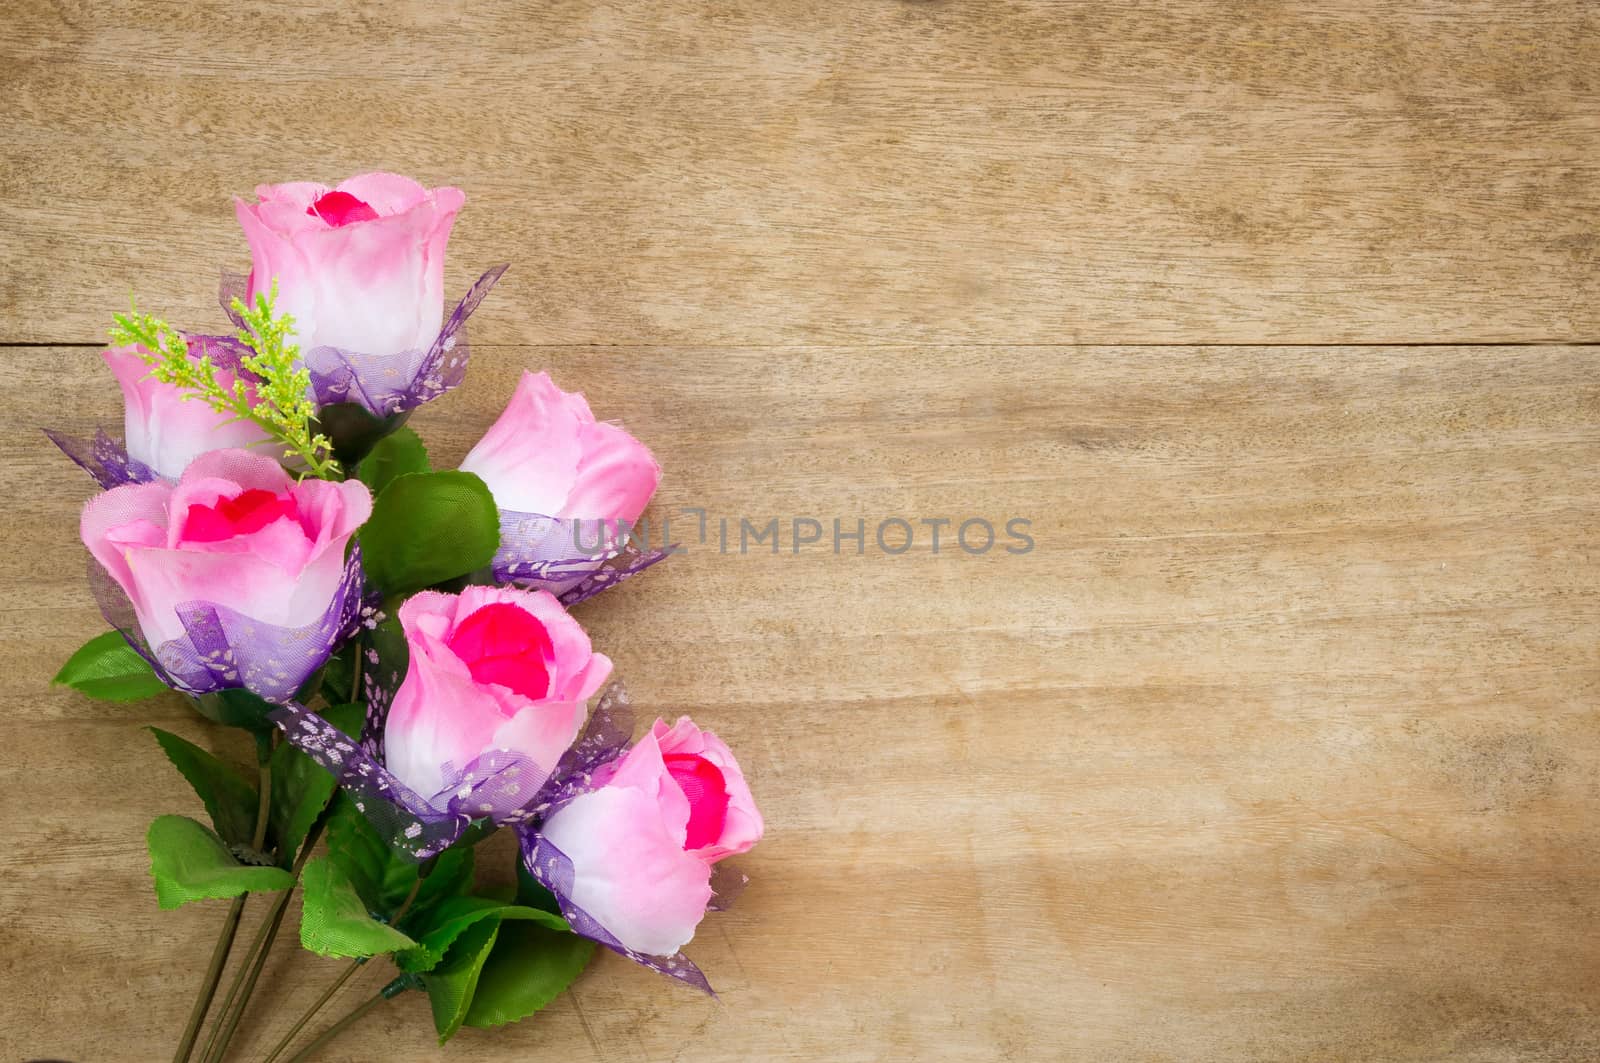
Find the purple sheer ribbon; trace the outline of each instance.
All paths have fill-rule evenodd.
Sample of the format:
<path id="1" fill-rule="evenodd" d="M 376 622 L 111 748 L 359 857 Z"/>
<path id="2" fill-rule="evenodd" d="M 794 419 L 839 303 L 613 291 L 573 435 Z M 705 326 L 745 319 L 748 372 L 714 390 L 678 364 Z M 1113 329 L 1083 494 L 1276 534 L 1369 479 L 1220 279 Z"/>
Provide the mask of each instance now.
<path id="1" fill-rule="evenodd" d="M 186 634 L 153 647 L 146 640 L 129 597 L 97 561 L 90 560 L 90 584 L 104 616 L 151 665 L 170 687 L 197 696 L 224 689 L 243 688 L 272 703 L 287 702 L 325 662 L 339 644 L 352 637 L 361 627 L 376 623 L 376 603 L 364 600 L 359 547 L 352 547 L 336 592 L 319 620 L 303 627 L 286 627 L 256 620 L 226 607 L 203 601 L 184 602 L 175 609 Z"/>
<path id="2" fill-rule="evenodd" d="M 209 358 L 214 366 L 251 383 L 259 383 L 260 379 L 243 365 L 243 358 L 253 353 L 252 349 L 235 336 L 218 336 L 186 333 L 181 334 L 193 358 Z"/>
<path id="3" fill-rule="evenodd" d="M 711 882 L 713 897 L 708 906 L 708 911 L 728 911 L 749 883 L 749 876 L 725 860 L 713 866 Z"/>
<path id="4" fill-rule="evenodd" d="M 429 348 L 384 355 L 371 355 L 322 345 L 302 352 L 302 359 L 310 374 L 314 402 L 320 407 L 355 402 L 377 417 L 386 418 L 413 409 L 457 387 L 465 376 L 469 354 L 465 323 L 507 269 L 508 263 L 489 269 L 474 283 L 445 322 Z M 245 276 L 224 271 L 219 293 L 220 304 L 236 326 L 243 328 L 243 321 L 230 305 L 235 297 L 243 301 L 248 282 Z"/>
<path id="5" fill-rule="evenodd" d="M 46 428 L 45 434 L 63 453 L 87 472 L 99 486 L 107 490 L 130 483 L 148 483 L 160 478 L 152 469 L 129 456 L 124 445 L 114 440 L 102 429 L 97 430 L 93 438 L 75 437 Z"/>
<path id="6" fill-rule="evenodd" d="M 312 710 L 291 702 L 273 711 L 271 717 L 288 740 L 334 776 L 339 786 L 347 791 L 358 808 L 393 848 L 419 863 L 451 846 L 476 818 L 507 819 L 518 812 L 504 813 L 507 807 L 517 809 L 541 789 L 547 778 L 545 771 L 523 755 L 498 750 L 485 753 L 460 770 L 446 766 L 447 788 L 430 800 L 416 793 L 391 773 L 362 743 L 350 738 Z"/>
<path id="7" fill-rule="evenodd" d="M 357 807 L 396 850 L 419 862 L 452 845 L 474 820 L 487 818 L 499 825 L 527 824 L 549 805 L 566 780 L 583 778 L 627 741 L 631 722 L 625 689 L 617 681 L 603 694 L 574 744 L 551 773 L 523 755 L 503 750 L 488 750 L 463 767 L 444 765 L 446 787 L 431 797 L 418 794 L 387 769 L 379 752 L 386 711 L 370 712 L 360 742 L 349 737 L 312 710 L 292 702 L 275 709 L 271 717 L 289 741 L 333 775 L 340 786 L 349 792 Z"/>
<path id="8" fill-rule="evenodd" d="M 553 517 L 500 509 L 500 546 L 493 563 L 495 581 L 550 591 L 567 607 L 579 603 L 665 559 L 675 550 L 671 545 L 653 549 L 636 545 L 625 522 Z"/>

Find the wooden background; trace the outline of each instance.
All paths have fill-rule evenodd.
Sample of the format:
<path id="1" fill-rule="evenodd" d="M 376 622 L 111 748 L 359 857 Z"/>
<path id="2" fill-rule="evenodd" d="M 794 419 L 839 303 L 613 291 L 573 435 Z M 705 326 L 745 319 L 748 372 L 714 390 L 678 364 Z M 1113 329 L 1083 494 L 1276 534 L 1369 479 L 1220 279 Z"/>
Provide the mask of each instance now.
<path id="1" fill-rule="evenodd" d="M 0 471 L 7 512 L 0 564 L 1 1039 L 8 1059 L 163 1060 L 185 1015 L 221 906 L 156 911 L 140 839 L 150 817 L 196 804 L 139 725 L 153 721 L 243 756 L 238 736 L 207 728 L 175 698 L 121 707 L 46 688 L 54 668 L 101 624 L 85 588 L 75 517 L 91 486 L 38 432 L 117 423 L 121 405 L 94 346 L 128 295 L 188 326 L 216 325 L 216 273 L 248 261 L 228 198 L 258 183 L 392 169 L 468 191 L 450 260 L 450 290 L 504 259 L 514 268 L 477 317 L 469 382 L 413 421 L 445 461 L 462 456 L 525 367 L 547 369 L 651 444 L 668 470 L 656 514 L 692 505 L 731 519 L 1031 518 L 1033 553 L 883 552 L 724 555 L 702 546 L 581 611 L 644 707 L 709 723 L 739 751 L 770 824 L 737 910 L 708 920 L 690 950 L 723 992 L 711 1003 L 608 956 L 537 1020 L 434 1047 L 425 1004 L 404 998 L 372 1016 L 329 1060 L 1570 1061 L 1600 1059 L 1600 380 L 1600 10 L 1586 0 L 1070 3 L 1043 0 L 286 3 L 12 0 L 0 54 Z M 337 966 L 286 950 L 256 1013 L 255 1055 Z"/>

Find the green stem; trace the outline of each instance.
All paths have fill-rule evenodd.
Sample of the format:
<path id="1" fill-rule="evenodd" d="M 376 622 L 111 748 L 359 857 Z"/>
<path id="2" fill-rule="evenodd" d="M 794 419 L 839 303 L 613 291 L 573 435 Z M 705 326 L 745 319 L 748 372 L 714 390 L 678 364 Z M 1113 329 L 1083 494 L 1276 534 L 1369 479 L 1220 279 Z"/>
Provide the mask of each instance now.
<path id="1" fill-rule="evenodd" d="M 293 879 L 291 886 L 281 892 L 260 927 L 245 960 L 241 965 L 203 1057 L 203 1063 L 221 1063 L 246 1009 L 251 995 L 263 969 L 293 893 L 298 886 L 302 870 L 320 836 L 322 824 L 318 823 L 308 835 L 291 872 Z"/>
<path id="2" fill-rule="evenodd" d="M 265 1063 L 273 1063 L 301 1031 L 320 1011 L 338 991 L 367 961 L 368 957 L 357 957 L 351 961 L 341 973 L 324 991 L 314 1004 L 305 1012 L 299 1018 L 280 1040 L 266 1059 Z"/>
<path id="3" fill-rule="evenodd" d="M 213 1055 L 207 1057 L 208 1063 L 219 1063 L 225 1056 L 265 964 L 286 911 L 291 888 L 281 893 L 259 929 L 250 954 L 238 973 L 241 980 L 236 1002 L 231 1010 L 219 1018 Z"/>
<path id="4" fill-rule="evenodd" d="M 233 901 L 213 951 L 202 986 L 191 1012 L 181 1040 L 173 1058 L 173 1063 L 187 1063 L 193 1051 L 206 1015 L 215 996 L 229 954 L 236 936 L 247 894 L 240 894 Z"/>
<path id="5" fill-rule="evenodd" d="M 353 643 L 354 647 L 353 676 L 349 702 L 354 703 L 360 701 L 361 685 L 364 656 L 362 651 L 364 643 L 358 639 Z"/>
<path id="6" fill-rule="evenodd" d="M 317 1000 L 294 1024 L 277 1044 L 264 1063 L 273 1063 L 299 1033 L 331 999 L 370 957 L 358 957 L 353 959 L 332 983 L 328 986 Z M 389 919 L 389 923 L 396 926 L 409 910 L 418 895 L 427 871 L 432 868 L 432 860 L 423 865 L 404 900 Z"/>
<path id="7" fill-rule="evenodd" d="M 422 866 L 407 895 L 401 904 L 389 918 L 388 923 L 392 926 L 398 927 L 401 920 L 408 911 L 417 897 L 424 879 L 432 867 L 435 857 Z"/>
<path id="8" fill-rule="evenodd" d="M 220 983 L 221 977 L 236 936 L 247 894 L 243 893 L 234 898 L 212 953 L 202 985 L 173 1058 L 173 1063 L 187 1063 L 192 1053 L 205 1019 Z M 257 816 L 253 836 L 253 848 L 259 851 L 264 843 L 270 812 L 271 787 L 270 748 L 269 744 L 264 748 L 258 747 L 259 776 Z"/>
<path id="9" fill-rule="evenodd" d="M 341 1018 L 289 1060 L 288 1063 L 303 1063 L 310 1058 L 321 1048 L 333 1040 L 344 1030 L 358 1021 L 368 1012 L 390 998 L 409 988 L 406 977 L 396 979 Z"/>

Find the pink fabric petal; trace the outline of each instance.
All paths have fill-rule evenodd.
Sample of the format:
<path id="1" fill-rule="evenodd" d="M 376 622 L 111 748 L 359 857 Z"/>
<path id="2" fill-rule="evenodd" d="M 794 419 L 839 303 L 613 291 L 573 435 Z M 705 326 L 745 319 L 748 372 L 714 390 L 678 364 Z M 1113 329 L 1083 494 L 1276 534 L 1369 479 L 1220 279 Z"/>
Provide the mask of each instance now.
<path id="1" fill-rule="evenodd" d="M 626 948 L 647 955 L 673 955 L 691 940 L 712 896 L 709 865 L 684 850 L 663 821 L 654 798 L 644 790 L 622 786 L 609 786 L 578 797 L 548 818 L 541 832 L 572 861 L 574 876 L 570 899 L 601 923 Z"/>
<path id="2" fill-rule="evenodd" d="M 126 560 L 141 597 L 132 600 L 143 631 L 153 645 L 184 635 L 176 607 L 194 601 L 223 606 L 266 623 L 295 627 L 315 623 L 332 597 L 338 582 L 338 572 L 329 580 L 309 571 L 301 574 L 302 584 L 287 584 L 285 571 L 270 562 L 250 556 L 138 547 L 125 550 Z M 305 593 L 304 581 L 318 583 L 316 594 Z"/>
<path id="3" fill-rule="evenodd" d="M 150 368 L 136 348 L 124 347 L 105 350 L 103 356 L 117 378 L 125 399 L 125 445 L 129 455 L 168 480 L 176 480 L 194 457 L 211 450 L 257 446 L 268 443 L 268 436 L 256 425 L 247 421 L 237 421 L 197 400 L 185 398 L 185 391 L 149 378 Z M 218 378 L 224 387 L 232 387 L 233 375 L 219 370 Z"/>
<path id="4" fill-rule="evenodd" d="M 498 684 L 531 699 L 543 699 L 550 694 L 550 668 L 553 663 L 553 647 L 543 624 L 520 606 L 506 601 L 483 606 L 458 620 L 447 641 L 452 652 L 466 664 L 474 679 L 480 682 Z"/>
<path id="5" fill-rule="evenodd" d="M 613 663 L 605 654 L 593 653 L 582 666 L 574 671 L 570 666 L 553 682 L 558 691 L 555 696 L 581 700 L 586 700 L 599 692 L 613 672 Z"/>
<path id="6" fill-rule="evenodd" d="M 430 195 L 429 190 L 413 179 L 393 173 L 374 172 L 351 177 L 339 183 L 337 190 L 352 195 L 369 204 L 381 215 L 391 215 L 401 213 L 427 200 Z"/>
<path id="7" fill-rule="evenodd" d="M 684 846 L 691 810 L 688 799 L 667 770 L 661 749 L 653 734 L 646 734 L 614 764 L 604 785 L 637 789 L 651 795 L 666 830 L 680 848 Z"/>
<path id="8" fill-rule="evenodd" d="M 375 219 L 380 215 L 370 204 L 347 192 L 336 190 L 320 197 L 307 208 L 307 212 L 318 217 L 331 226 L 338 227 Z"/>
<path id="9" fill-rule="evenodd" d="M 717 843 L 722 836 L 729 803 L 727 783 L 721 771 L 709 759 L 693 754 L 674 754 L 663 758 L 668 772 L 689 803 L 690 811 L 684 846 L 687 850 L 697 850 Z"/>
<path id="10" fill-rule="evenodd" d="M 278 310 L 295 317 L 295 338 L 305 353 L 325 346 L 378 357 L 426 350 L 436 338 L 443 320 L 443 264 L 448 236 L 464 199 L 455 188 L 416 195 L 421 186 L 395 175 L 375 174 L 350 179 L 337 189 L 368 204 L 379 216 L 334 227 L 309 209 L 331 191 L 324 186 L 302 183 L 258 188 L 259 204 L 236 203 L 236 214 L 252 250 L 249 297 L 268 289 L 275 278 L 279 286 Z"/>
<path id="11" fill-rule="evenodd" d="M 764 823 L 746 779 L 729 747 L 712 732 L 702 731 L 685 715 L 669 728 L 663 721 L 657 720 L 651 732 L 659 743 L 664 755 L 691 754 L 703 757 L 716 766 L 723 776 L 728 798 L 722 830 L 718 839 L 699 850 L 701 856 L 712 862 L 748 851 L 760 840 L 764 831 Z"/>
<path id="12" fill-rule="evenodd" d="M 299 517 L 292 494 L 278 495 L 258 488 L 240 492 L 234 497 L 221 499 L 213 506 L 193 505 L 182 519 L 182 538 L 192 542 L 216 542 L 251 534 L 277 521 L 287 521 L 299 526 Z"/>
<path id="13" fill-rule="evenodd" d="M 286 627 L 303 627 L 320 620 L 339 588 L 349 536 L 370 511 L 370 495 L 360 482 L 297 486 L 272 458 L 237 450 L 204 453 L 190 464 L 176 488 L 165 484 L 133 485 L 108 492 L 87 506 L 81 527 L 87 546 L 128 595 L 147 640 L 154 646 L 186 635 L 175 611 L 182 604 L 198 602 L 226 607 L 254 620 Z M 253 491 L 265 492 L 299 515 L 297 520 L 281 517 L 239 536 L 192 543 L 182 541 L 183 520 L 196 505 L 204 509 Z"/>
<path id="14" fill-rule="evenodd" d="M 340 482 L 305 480 L 291 488 L 299 508 L 303 524 L 309 532 L 314 532 L 314 554 L 335 548 L 341 553 L 350 536 L 371 516 L 372 498 L 370 491 L 358 479 Z"/>
<path id="15" fill-rule="evenodd" d="M 567 500 L 563 516 L 634 522 L 642 514 L 660 481 L 662 470 L 648 449 L 619 426 L 603 422 L 586 426 L 581 434 L 582 458 L 579 464 L 575 484 Z"/>
<path id="16" fill-rule="evenodd" d="M 207 541 L 196 541 L 187 534 L 192 522 L 185 523 L 186 533 L 180 548 L 186 552 L 232 555 L 269 563 L 278 569 L 286 581 L 296 581 L 313 558 L 314 545 L 298 521 L 284 517 L 250 533 Z"/>
<path id="17" fill-rule="evenodd" d="M 515 605 L 529 613 L 543 625 L 551 643 L 551 656 L 549 697 L 554 700 L 585 701 L 597 692 L 611 672 L 611 661 L 603 655 L 594 653 L 587 633 L 551 593 L 544 591 L 528 591 L 513 587 L 497 587 L 474 585 L 462 590 L 452 626 L 489 604 L 506 603 Z"/>
<path id="18" fill-rule="evenodd" d="M 594 421 L 584 398 L 562 392 L 546 374 L 525 372 L 505 410 L 459 466 L 483 479 L 501 509 L 550 516 L 564 516 L 567 499 L 574 485 L 582 454 L 581 427 Z"/>
<path id="19" fill-rule="evenodd" d="M 587 708 L 584 702 L 543 701 L 527 705 L 497 729 L 491 743 L 492 748 L 516 752 L 528 757 L 546 773 L 553 771 L 563 755 L 575 740 L 587 716 Z"/>
<path id="20" fill-rule="evenodd" d="M 590 639 L 582 627 L 549 591 L 523 591 L 511 588 L 501 588 L 501 594 L 515 602 L 543 623 L 552 645 L 553 663 L 550 669 L 550 697 L 557 700 L 585 700 L 597 692 L 611 671 L 611 661 L 602 655 L 593 653 Z M 477 588 L 468 588 L 462 596 L 472 595 Z"/>
<path id="21" fill-rule="evenodd" d="M 277 494 L 286 493 L 296 482 L 273 457 L 236 450 L 208 452 L 196 459 L 185 473 L 183 481 L 216 479 L 231 482 L 240 490 L 262 489 Z"/>
<path id="22" fill-rule="evenodd" d="M 439 797 L 447 784 L 447 767 L 459 771 L 492 746 L 494 736 L 507 719 L 500 702 L 470 675 L 443 643 L 407 627 L 406 634 L 411 653 L 407 674 L 392 702 L 385 728 L 385 758 L 388 769 L 426 800 Z M 406 627 L 405 606 L 401 606 L 402 626 Z"/>
<path id="23" fill-rule="evenodd" d="M 256 186 L 254 192 L 262 206 L 284 207 L 291 211 L 301 213 L 316 200 L 332 190 L 329 186 L 316 182 L 287 182 L 278 184 L 265 184 Z"/>
<path id="24" fill-rule="evenodd" d="M 80 520 L 80 536 L 91 554 L 106 570 L 139 609 L 142 597 L 128 564 L 125 553 L 127 547 L 134 545 L 153 545 L 166 541 L 166 504 L 174 488 L 164 483 L 126 485 L 112 489 L 92 499 L 85 507 Z"/>
<path id="25" fill-rule="evenodd" d="M 552 770 L 576 737 L 587 713 L 586 701 L 609 671 L 610 662 L 590 652 L 588 637 L 550 594 L 505 587 L 470 586 L 457 596 L 425 591 L 407 600 L 398 612 L 411 652 L 411 665 L 391 708 L 385 738 L 389 768 L 426 798 L 438 797 L 448 778 L 447 765 L 458 771 L 493 749 L 522 754 L 545 771 Z M 516 685 L 473 670 L 486 658 L 503 658 L 522 647 L 532 629 L 535 625 L 548 642 L 551 697 L 533 698 L 517 692 Z M 472 619 L 491 610 L 514 608 L 522 618 L 506 631 Z M 567 687 L 579 690 L 575 696 L 562 693 Z"/>

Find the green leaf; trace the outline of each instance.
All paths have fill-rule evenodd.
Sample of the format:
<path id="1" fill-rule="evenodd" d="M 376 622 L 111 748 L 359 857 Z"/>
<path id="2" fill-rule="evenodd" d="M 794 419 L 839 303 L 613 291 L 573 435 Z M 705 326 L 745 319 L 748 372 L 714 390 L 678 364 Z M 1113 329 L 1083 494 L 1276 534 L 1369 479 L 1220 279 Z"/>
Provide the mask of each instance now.
<path id="1" fill-rule="evenodd" d="M 284 743 L 274 751 L 270 768 L 273 780 L 271 811 L 272 838 L 278 862 L 285 867 L 292 863 L 311 828 L 333 795 L 337 784 L 331 775 L 290 744 Z"/>
<path id="2" fill-rule="evenodd" d="M 374 663 L 369 655 L 363 660 L 364 673 L 380 685 L 392 691 L 398 689 L 409 668 L 409 647 L 397 615 L 404 598 L 392 597 L 384 602 L 383 610 L 387 618 L 365 633 L 362 647 L 376 653 L 378 659 Z"/>
<path id="3" fill-rule="evenodd" d="M 358 532 L 366 575 L 388 594 L 404 594 L 468 574 L 490 564 L 499 545 L 498 512 L 491 494 L 481 479 L 467 472 L 406 473 L 393 479 L 375 501 L 371 517 Z"/>
<path id="4" fill-rule="evenodd" d="M 486 918 L 474 923 L 457 938 L 443 962 L 422 976 L 423 985 L 429 996 L 440 1045 L 446 1042 L 457 1033 L 467 1015 L 483 966 L 491 952 L 500 928 L 500 919 Z"/>
<path id="5" fill-rule="evenodd" d="M 218 835 L 198 822 L 187 817 L 167 815 L 156 818 L 148 831 L 147 842 L 159 905 L 163 909 L 172 909 L 196 900 L 233 897 L 245 892 L 275 891 L 289 888 L 294 883 L 289 873 L 279 868 L 242 865 Z"/>
<path id="6" fill-rule="evenodd" d="M 579 976 L 594 954 L 595 943 L 568 931 L 554 929 L 534 921 L 504 922 L 481 971 L 463 1023 L 475 1027 L 493 1027 L 520 1020 L 546 1007 Z"/>
<path id="7" fill-rule="evenodd" d="M 461 896 L 447 900 L 439 905 L 412 929 L 418 937 L 418 947 L 396 954 L 395 963 L 403 972 L 423 972 L 435 967 L 462 933 L 481 920 L 492 916 L 507 906 L 501 902 L 477 896 Z"/>
<path id="8" fill-rule="evenodd" d="M 350 698 L 355 679 L 354 660 L 362 651 L 361 639 L 355 639 L 346 645 L 345 649 L 331 657 L 316 677 L 321 694 L 329 704 L 338 704 Z M 300 698 L 303 703 L 310 699 Z M 362 695 L 358 689 L 356 696 Z"/>
<path id="9" fill-rule="evenodd" d="M 325 720 L 336 727 L 352 740 L 359 741 L 366 718 L 367 706 L 358 702 L 340 704 L 336 703 L 324 707 L 318 712 Z"/>
<path id="10" fill-rule="evenodd" d="M 423 867 L 387 843 L 357 807 L 348 792 L 339 795 L 327 823 L 328 854 L 354 886 L 369 910 L 387 915 L 395 911 L 409 894 Z M 407 927 L 431 926 L 426 914 L 435 905 L 470 891 L 474 880 L 474 849 L 456 844 L 434 858 L 403 921 Z"/>
<path id="11" fill-rule="evenodd" d="M 421 923 L 431 909 L 447 900 L 470 892 L 474 886 L 475 849 L 458 843 L 434 858 L 407 916 L 406 923 Z"/>
<path id="12" fill-rule="evenodd" d="M 240 688 L 232 688 L 209 693 L 194 700 L 198 710 L 209 719 L 226 726 L 237 727 L 258 733 L 270 733 L 275 726 L 268 716 L 277 707 L 247 690 Z"/>
<path id="13" fill-rule="evenodd" d="M 417 948 L 396 955 L 396 963 L 403 971 L 412 972 L 426 971 L 436 965 L 457 940 L 474 925 L 485 919 L 531 921 L 554 931 L 567 932 L 567 924 L 560 916 L 529 907 L 507 903 L 491 898 L 479 896 L 457 896 L 449 899 L 438 905 L 425 922 Z"/>
<path id="14" fill-rule="evenodd" d="M 272 754 L 270 769 L 272 774 L 271 817 L 272 836 L 280 865 L 287 866 L 292 863 L 311 828 L 328 804 L 336 789 L 336 781 L 331 774 L 289 742 L 282 742 Z M 365 710 L 361 703 L 326 707 L 320 714 L 349 737 L 358 737 Z"/>
<path id="15" fill-rule="evenodd" d="M 430 471 L 427 448 L 415 431 L 406 427 L 401 427 L 378 442 L 359 463 L 357 476 L 371 491 L 376 498 L 387 485 L 399 476 Z"/>
<path id="16" fill-rule="evenodd" d="M 352 884 L 369 910 L 390 914 L 403 901 L 418 873 L 418 865 L 395 850 L 378 834 L 347 792 L 341 792 L 327 823 L 328 856 Z"/>
<path id="17" fill-rule="evenodd" d="M 218 834 L 228 843 L 248 846 L 253 840 L 259 797 L 257 789 L 236 771 L 209 752 L 178 736 L 154 727 L 149 727 L 168 758 L 190 784 L 202 801 Z"/>
<path id="18" fill-rule="evenodd" d="M 304 898 L 301 923 L 301 941 L 304 947 L 321 955 L 332 957 L 350 957 L 367 956 L 415 947 L 416 943 L 404 933 L 372 916 L 352 883 L 334 862 L 326 857 L 319 857 L 306 864 L 301 875 Z"/>
<path id="19" fill-rule="evenodd" d="M 574 979 L 592 955 L 592 944 L 572 934 L 562 918 L 540 910 L 475 896 L 459 896 L 443 901 L 430 917 L 430 927 L 417 948 L 397 953 L 394 960 L 403 972 L 419 972 L 429 995 L 441 1043 L 451 1038 L 463 1023 L 488 1027 L 514 1021 L 543 1007 Z M 482 981 L 485 974 L 492 974 L 491 982 Z"/>
<path id="20" fill-rule="evenodd" d="M 113 701 L 131 701 L 150 697 L 169 689 L 155 673 L 148 662 L 116 630 L 94 637 L 71 656 L 52 680 L 53 684 L 66 685 L 92 698 Z"/>
<path id="21" fill-rule="evenodd" d="M 532 877 L 520 856 L 515 861 L 516 875 L 515 900 L 517 904 L 539 909 L 558 916 L 561 914 L 559 903 L 553 893 Z"/>

